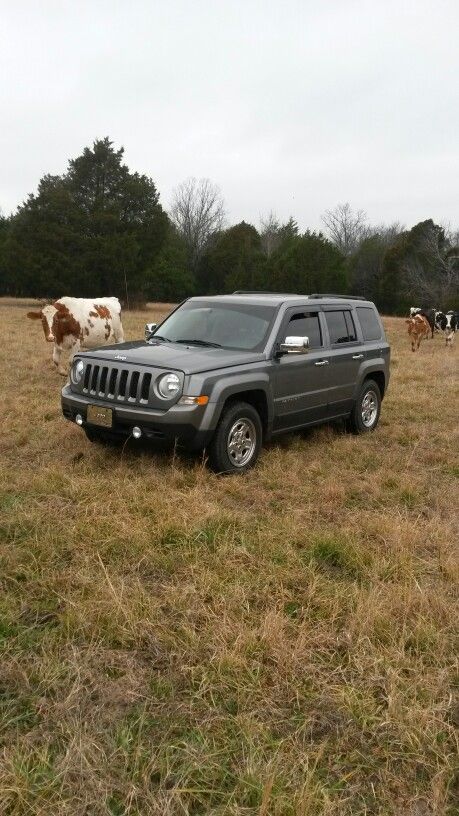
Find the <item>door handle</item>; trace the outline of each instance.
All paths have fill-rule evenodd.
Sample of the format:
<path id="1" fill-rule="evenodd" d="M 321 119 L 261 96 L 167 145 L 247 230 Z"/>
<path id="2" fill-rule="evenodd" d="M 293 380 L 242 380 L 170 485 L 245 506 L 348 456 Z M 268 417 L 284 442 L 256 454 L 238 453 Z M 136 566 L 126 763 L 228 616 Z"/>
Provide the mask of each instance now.
<path id="1" fill-rule="evenodd" d="M 323 361 L 319 361 L 315 362 L 315 366 L 322 366 L 327 365 L 329 364 L 329 360 L 321 360 Z"/>
<path id="2" fill-rule="evenodd" d="M 363 353 L 359 353 L 361 354 L 356 354 L 352 356 L 352 359 L 356 360 L 361 359 L 363 359 L 364 356 Z"/>

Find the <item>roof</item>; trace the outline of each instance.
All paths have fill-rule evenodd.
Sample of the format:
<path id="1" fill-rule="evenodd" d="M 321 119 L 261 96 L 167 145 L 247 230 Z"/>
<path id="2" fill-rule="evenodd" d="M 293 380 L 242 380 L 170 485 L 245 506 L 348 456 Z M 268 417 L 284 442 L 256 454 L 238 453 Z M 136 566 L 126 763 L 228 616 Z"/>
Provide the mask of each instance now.
<path id="1" fill-rule="evenodd" d="M 284 293 L 245 291 L 237 291 L 229 295 L 197 296 L 190 298 L 190 300 L 201 300 L 234 303 L 248 302 L 257 304 L 261 306 L 278 306 L 285 303 L 291 303 L 291 305 L 302 304 L 308 299 L 315 304 L 320 305 L 324 303 L 340 303 L 338 302 L 350 303 L 355 301 L 359 303 L 366 302 L 368 303 L 367 299 L 359 296 L 336 295 L 330 294 L 317 294 L 303 295 L 291 293 Z"/>

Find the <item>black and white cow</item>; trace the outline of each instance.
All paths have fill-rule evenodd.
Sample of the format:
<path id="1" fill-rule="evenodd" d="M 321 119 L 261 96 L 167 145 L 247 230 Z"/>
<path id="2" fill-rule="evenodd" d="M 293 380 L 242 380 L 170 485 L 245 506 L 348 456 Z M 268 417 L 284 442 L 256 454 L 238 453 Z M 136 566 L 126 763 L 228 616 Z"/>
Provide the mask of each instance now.
<path id="1" fill-rule="evenodd" d="M 418 314 L 422 315 L 428 321 L 431 333 L 431 337 L 433 338 L 436 325 L 436 310 L 433 308 L 425 308 L 415 307 L 411 306 L 410 309 L 410 318 L 414 318 Z"/>
<path id="2" fill-rule="evenodd" d="M 435 312 L 435 324 L 439 329 L 445 333 L 446 343 L 447 346 L 452 347 L 454 336 L 456 331 L 459 326 L 458 317 L 456 313 L 451 310 L 446 313 L 439 311 Z"/>

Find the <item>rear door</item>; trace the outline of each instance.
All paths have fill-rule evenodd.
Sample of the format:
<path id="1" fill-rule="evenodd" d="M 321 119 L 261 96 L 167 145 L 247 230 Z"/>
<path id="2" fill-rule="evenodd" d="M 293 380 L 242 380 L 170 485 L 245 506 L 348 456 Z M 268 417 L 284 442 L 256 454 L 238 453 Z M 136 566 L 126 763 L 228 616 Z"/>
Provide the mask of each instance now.
<path id="1" fill-rule="evenodd" d="M 325 419 L 327 415 L 329 358 L 324 342 L 324 322 L 320 311 L 304 307 L 296 307 L 287 310 L 276 343 L 283 342 L 287 336 L 308 336 L 310 342 L 309 351 L 303 354 L 285 354 L 274 358 L 272 369 L 272 383 L 274 402 L 274 415 L 273 432 L 292 429 Z"/>
<path id="2" fill-rule="evenodd" d="M 358 380 L 360 367 L 365 356 L 365 348 L 357 333 L 357 329 L 350 306 L 337 305 L 323 307 L 329 342 L 331 350 L 329 356 L 329 370 L 330 386 L 328 398 L 328 415 L 332 417 L 348 413 L 352 410 L 356 384 Z"/>

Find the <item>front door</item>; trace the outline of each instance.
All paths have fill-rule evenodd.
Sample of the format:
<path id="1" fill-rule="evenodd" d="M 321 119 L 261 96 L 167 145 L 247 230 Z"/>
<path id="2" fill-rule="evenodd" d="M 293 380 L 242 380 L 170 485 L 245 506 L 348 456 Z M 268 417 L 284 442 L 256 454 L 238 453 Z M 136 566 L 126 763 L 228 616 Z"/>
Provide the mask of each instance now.
<path id="1" fill-rule="evenodd" d="M 273 432 L 293 429 L 322 420 L 327 417 L 327 394 L 329 382 L 329 355 L 324 347 L 322 319 L 320 312 L 302 308 L 295 308 L 287 311 L 277 342 L 283 342 L 287 336 L 308 336 L 310 344 L 309 350 L 303 354 L 286 353 L 274 359 L 272 370 L 272 383 L 274 402 L 274 413 Z"/>

